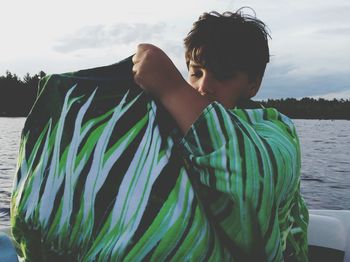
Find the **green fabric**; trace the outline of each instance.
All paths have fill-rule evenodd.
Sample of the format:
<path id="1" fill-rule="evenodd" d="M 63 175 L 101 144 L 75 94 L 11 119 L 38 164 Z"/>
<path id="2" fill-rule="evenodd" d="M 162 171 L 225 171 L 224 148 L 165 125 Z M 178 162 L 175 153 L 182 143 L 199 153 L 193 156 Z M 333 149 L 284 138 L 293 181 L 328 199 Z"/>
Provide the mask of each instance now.
<path id="1" fill-rule="evenodd" d="M 214 102 L 205 109 L 182 140 L 183 154 L 188 161 L 187 165 L 194 175 L 196 173 L 199 181 L 197 190 L 199 197 L 205 204 L 206 209 L 223 235 L 229 248 L 236 245 L 236 249 L 241 250 L 245 253 L 260 257 L 262 261 L 282 261 L 284 251 L 288 244 L 289 251 L 294 260 L 307 261 L 307 236 L 308 212 L 300 193 L 300 147 L 295 128 L 291 120 L 273 108 L 261 109 L 240 109 L 226 110 L 220 103 Z M 242 262 L 253 258 L 242 254 Z"/>
<path id="2" fill-rule="evenodd" d="M 28 261 L 245 261 L 281 261 L 286 248 L 298 261 L 306 261 L 308 212 L 300 193 L 300 150 L 297 135 L 290 119 L 271 108 L 263 109 L 239 109 L 227 110 L 215 102 L 208 106 L 184 137 L 179 137 L 177 127 L 160 104 L 134 84 L 131 71 L 132 63 L 130 57 L 114 65 L 57 75 L 50 75 L 41 80 L 38 98 L 26 122 L 22 133 L 18 165 L 11 204 L 11 219 L 14 235 Z"/>

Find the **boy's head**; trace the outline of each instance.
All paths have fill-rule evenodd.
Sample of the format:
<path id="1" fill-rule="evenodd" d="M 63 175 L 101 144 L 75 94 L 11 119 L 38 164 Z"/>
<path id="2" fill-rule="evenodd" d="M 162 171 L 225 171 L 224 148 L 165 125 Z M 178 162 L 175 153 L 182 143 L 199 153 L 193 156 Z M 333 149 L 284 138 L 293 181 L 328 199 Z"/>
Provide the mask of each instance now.
<path id="1" fill-rule="evenodd" d="M 240 8 L 236 13 L 226 12 L 220 14 L 216 12 L 204 13 L 193 25 L 193 27 L 184 40 L 185 48 L 185 55 L 187 66 L 190 72 L 189 79 L 190 84 L 196 84 L 199 80 L 198 76 L 203 77 L 206 70 L 214 80 L 225 85 L 230 85 L 228 81 L 243 75 L 249 83 L 256 83 L 250 87 L 256 90 L 243 95 L 242 91 L 245 87 L 236 87 L 241 90 L 237 90 L 233 93 L 228 93 L 225 95 L 235 95 L 236 99 L 249 98 L 255 95 L 259 87 L 265 71 L 266 65 L 269 61 L 269 56 L 268 39 L 269 35 L 266 27 L 264 23 L 256 18 L 251 16 L 242 14 Z M 199 72 L 194 70 L 201 68 L 205 71 Z M 214 90 L 204 91 L 200 93 L 209 93 Z"/>

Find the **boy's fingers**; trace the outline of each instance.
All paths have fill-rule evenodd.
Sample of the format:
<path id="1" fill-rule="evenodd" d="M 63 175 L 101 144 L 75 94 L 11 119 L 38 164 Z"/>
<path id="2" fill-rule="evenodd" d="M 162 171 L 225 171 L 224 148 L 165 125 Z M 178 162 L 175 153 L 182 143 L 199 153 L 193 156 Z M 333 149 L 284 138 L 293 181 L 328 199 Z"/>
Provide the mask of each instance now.
<path id="1" fill-rule="evenodd" d="M 138 67 L 139 68 L 137 64 L 134 64 L 134 66 L 132 68 L 133 75 L 135 76 L 138 71 Z"/>
<path id="2" fill-rule="evenodd" d="M 132 62 L 135 64 L 141 61 L 144 55 L 144 52 L 149 49 L 150 44 L 140 43 L 142 44 L 138 44 L 137 49 L 135 54 L 132 58 Z"/>
<path id="3" fill-rule="evenodd" d="M 142 54 L 140 50 L 141 49 L 137 49 L 137 50 L 133 57 L 132 56 L 132 61 L 134 64 L 138 64 L 136 63 L 140 62 Z"/>
<path id="4" fill-rule="evenodd" d="M 140 86 L 142 86 L 142 77 L 140 73 L 139 66 L 139 64 L 135 64 L 132 69 L 133 75 L 133 76 L 135 83 L 139 85 Z"/>
<path id="5" fill-rule="evenodd" d="M 132 58 L 132 62 L 135 64 L 139 62 L 139 55 L 137 54 L 139 54 L 137 51 L 136 53 Z"/>

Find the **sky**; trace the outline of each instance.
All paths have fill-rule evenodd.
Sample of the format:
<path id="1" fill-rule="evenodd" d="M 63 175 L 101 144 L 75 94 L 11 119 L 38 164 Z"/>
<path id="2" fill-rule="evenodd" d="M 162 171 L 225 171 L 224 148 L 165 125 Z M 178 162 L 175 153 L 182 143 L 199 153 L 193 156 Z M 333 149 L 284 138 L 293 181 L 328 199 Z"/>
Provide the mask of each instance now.
<path id="1" fill-rule="evenodd" d="M 297 98 L 308 97 L 332 99 L 350 99 L 350 0 L 226 0 L 178 0 L 174 1 L 150 0 L 145 1 L 123 0 L 101 0 L 97 1 L 85 0 L 69 0 L 54 1 L 50 0 L 8 1 L 1 1 L 0 32 L 0 75 L 5 75 L 6 69 L 22 78 L 26 73 L 35 74 L 42 70 L 48 74 L 68 72 L 115 63 L 133 54 L 138 43 L 152 43 L 163 49 L 173 61 L 186 79 L 187 73 L 184 57 L 183 39 L 191 28 L 192 24 L 203 12 L 216 11 L 234 11 L 243 6 L 248 6 L 254 9 L 256 16 L 267 24 L 272 38 L 269 43 L 271 57 L 257 99 L 280 98 L 292 97 Z M 251 10 L 246 9 L 246 13 L 253 14 Z"/>

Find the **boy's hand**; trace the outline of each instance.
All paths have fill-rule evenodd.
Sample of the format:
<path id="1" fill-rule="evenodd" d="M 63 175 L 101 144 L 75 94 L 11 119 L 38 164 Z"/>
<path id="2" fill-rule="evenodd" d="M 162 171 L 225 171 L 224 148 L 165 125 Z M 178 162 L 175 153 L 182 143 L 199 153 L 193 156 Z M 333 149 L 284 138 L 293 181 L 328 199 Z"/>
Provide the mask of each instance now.
<path id="1" fill-rule="evenodd" d="M 135 82 L 143 89 L 151 93 L 160 98 L 167 95 L 170 95 L 171 92 L 187 84 L 187 83 L 183 78 L 178 70 L 168 56 L 159 48 L 153 45 L 149 44 L 139 44 L 137 48 L 136 54 L 133 56 L 132 60 L 134 64 L 133 68 L 134 78 Z"/>

